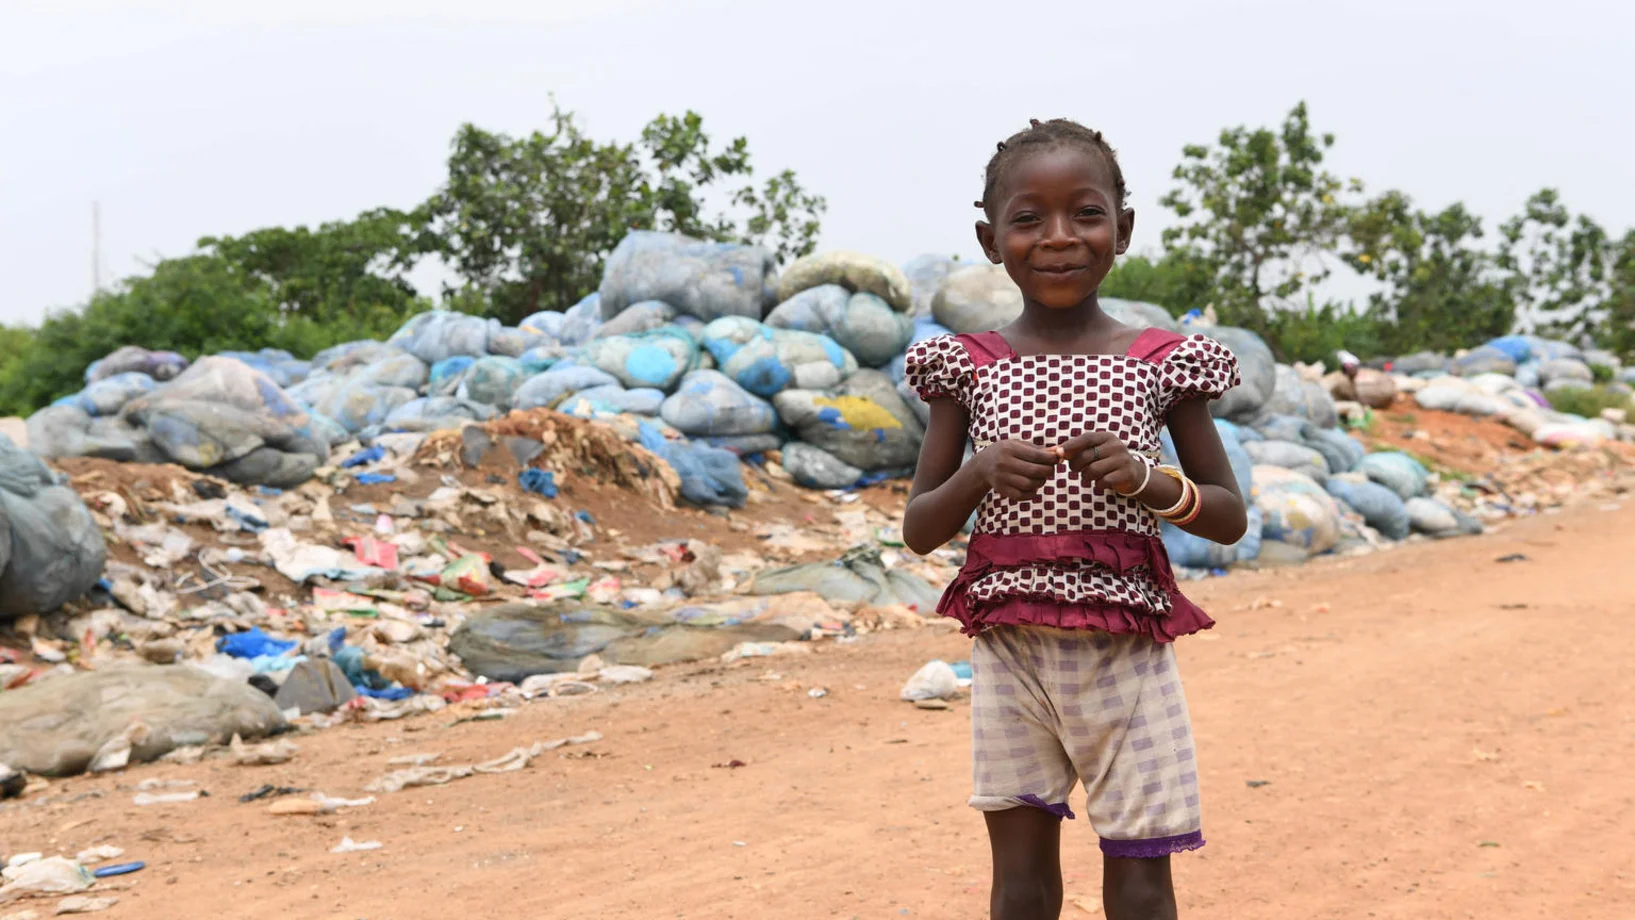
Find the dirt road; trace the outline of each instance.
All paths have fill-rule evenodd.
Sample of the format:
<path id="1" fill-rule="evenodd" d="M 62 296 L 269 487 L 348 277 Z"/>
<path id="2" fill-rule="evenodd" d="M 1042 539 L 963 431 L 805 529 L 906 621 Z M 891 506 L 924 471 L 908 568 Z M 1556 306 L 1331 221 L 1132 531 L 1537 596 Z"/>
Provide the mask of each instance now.
<path id="1" fill-rule="evenodd" d="M 644 686 L 533 704 L 509 721 L 452 725 L 437 715 L 397 724 L 341 728 L 303 738 L 297 759 L 279 767 L 143 765 L 118 776 L 57 782 L 40 803 L 0 811 L 0 850 L 66 851 L 109 842 L 149 867 L 109 886 L 120 899 L 107 918 L 689 918 L 985 918 L 987 854 L 979 817 L 967 809 L 967 707 L 923 712 L 895 699 L 902 680 L 928 657 L 965 658 L 968 643 L 946 630 L 916 630 L 735 666 L 671 669 Z M 1635 918 L 1635 564 L 1635 510 L 1588 510 L 1520 522 L 1495 535 L 1202 583 L 1191 592 L 1221 623 L 1180 648 L 1203 766 L 1208 847 L 1175 862 L 1184 916 L 1216 918 Z M 524 744 L 595 729 L 606 740 L 545 755 L 526 770 L 383 796 L 377 804 L 342 816 L 279 818 L 237 797 L 267 782 L 354 796 L 398 754 L 442 752 L 444 762 L 473 763 Z M 1093 833 L 1075 821 L 1065 836 L 1069 897 L 1096 903 L 1100 868 Z M 211 798 L 187 804 L 134 807 L 135 784 L 153 778 L 197 780 Z M 384 843 L 377 852 L 333 856 L 329 850 L 345 836 Z M 28 906 L 49 917 L 51 900 L 0 907 L 0 916 Z"/>

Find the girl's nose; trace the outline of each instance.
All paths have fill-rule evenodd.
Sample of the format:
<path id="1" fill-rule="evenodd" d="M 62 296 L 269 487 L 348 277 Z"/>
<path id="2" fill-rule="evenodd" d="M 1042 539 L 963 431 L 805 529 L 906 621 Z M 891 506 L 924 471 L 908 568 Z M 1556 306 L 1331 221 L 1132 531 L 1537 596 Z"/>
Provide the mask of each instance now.
<path id="1" fill-rule="evenodd" d="M 1072 222 L 1066 214 L 1056 214 L 1048 217 L 1045 224 L 1044 244 L 1056 247 L 1073 245 L 1075 238 L 1072 233 Z"/>

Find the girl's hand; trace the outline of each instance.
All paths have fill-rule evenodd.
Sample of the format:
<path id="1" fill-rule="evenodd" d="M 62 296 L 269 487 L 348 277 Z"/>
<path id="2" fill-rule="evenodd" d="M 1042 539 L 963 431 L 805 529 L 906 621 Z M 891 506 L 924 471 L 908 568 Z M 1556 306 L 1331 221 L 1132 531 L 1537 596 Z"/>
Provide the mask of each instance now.
<path id="1" fill-rule="evenodd" d="M 1066 442 L 1057 449 L 1058 454 L 1069 463 L 1069 469 L 1087 484 L 1094 484 L 1122 495 L 1133 495 L 1140 487 L 1145 476 L 1144 463 L 1133 456 L 1124 443 L 1115 436 L 1106 432 L 1086 432 Z"/>
<path id="2" fill-rule="evenodd" d="M 1056 451 L 1039 447 L 1029 442 L 1014 440 L 994 442 L 980 451 L 973 458 L 978 474 L 991 491 L 1011 500 L 1025 500 L 1034 496 L 1044 484 L 1051 479 L 1057 466 L 1061 461 Z"/>

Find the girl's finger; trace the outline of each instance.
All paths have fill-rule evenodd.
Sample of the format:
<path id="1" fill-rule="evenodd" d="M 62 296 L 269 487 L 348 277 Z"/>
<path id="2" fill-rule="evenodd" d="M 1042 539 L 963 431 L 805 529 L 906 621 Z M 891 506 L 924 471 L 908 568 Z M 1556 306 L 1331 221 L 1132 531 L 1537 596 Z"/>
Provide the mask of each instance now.
<path id="1" fill-rule="evenodd" d="M 1122 470 L 1128 470 L 1130 463 L 1129 457 L 1125 455 L 1116 457 L 1106 457 L 1099 461 L 1091 463 L 1083 474 L 1094 480 L 1099 481 L 1105 480 L 1112 473 Z"/>
<path id="2" fill-rule="evenodd" d="M 1071 457 L 1097 449 L 1104 454 L 1108 451 L 1106 445 L 1112 442 L 1118 442 L 1117 437 L 1106 431 L 1089 431 L 1076 436 L 1063 443 L 1061 447 L 1064 454 Z"/>
<path id="3" fill-rule="evenodd" d="M 1009 442 L 1009 448 L 1005 453 L 1006 459 L 1015 459 L 1022 462 L 1049 467 L 1053 467 L 1061 462 L 1062 458 L 1056 449 L 1042 448 L 1027 442 Z"/>

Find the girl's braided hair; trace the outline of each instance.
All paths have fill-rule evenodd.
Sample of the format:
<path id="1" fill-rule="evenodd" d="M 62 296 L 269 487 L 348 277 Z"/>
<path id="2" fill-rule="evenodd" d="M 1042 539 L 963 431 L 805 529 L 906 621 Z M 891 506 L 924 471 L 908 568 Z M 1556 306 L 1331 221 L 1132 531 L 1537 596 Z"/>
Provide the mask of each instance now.
<path id="1" fill-rule="evenodd" d="M 992 218 L 989 204 L 998 181 L 1006 167 L 1029 149 L 1042 150 L 1069 144 L 1081 146 L 1104 158 L 1113 175 L 1118 209 L 1122 211 L 1126 206 L 1127 190 L 1117 156 L 1100 131 L 1090 129 L 1072 120 L 1058 118 L 1042 122 L 1037 119 L 1030 119 L 1030 127 L 999 143 L 986 168 L 983 200 L 975 202 L 976 206 L 985 210 Z"/>

